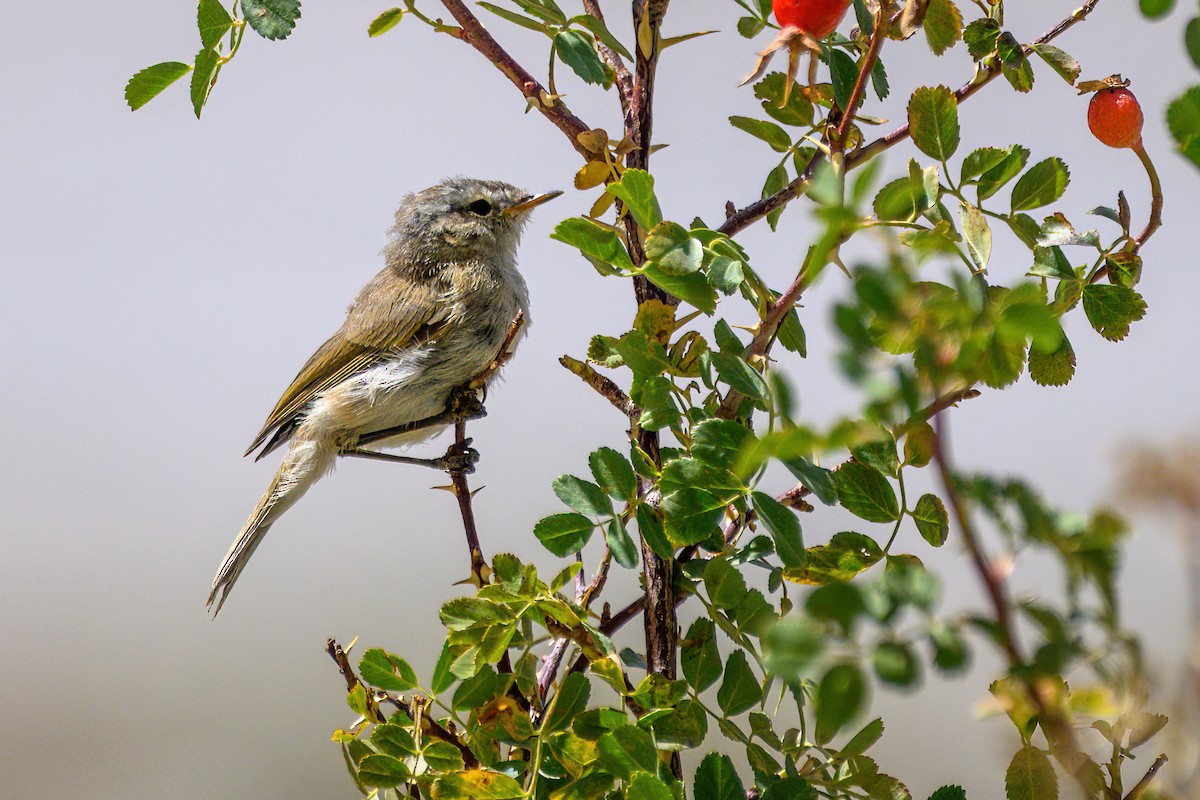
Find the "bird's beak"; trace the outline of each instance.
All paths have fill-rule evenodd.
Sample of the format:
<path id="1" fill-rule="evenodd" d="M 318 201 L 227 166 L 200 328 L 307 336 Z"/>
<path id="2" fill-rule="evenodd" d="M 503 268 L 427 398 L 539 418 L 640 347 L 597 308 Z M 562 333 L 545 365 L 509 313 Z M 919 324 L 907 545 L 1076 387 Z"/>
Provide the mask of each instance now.
<path id="1" fill-rule="evenodd" d="M 505 209 L 502 213 L 508 216 L 518 215 L 529 211 L 538 206 L 563 194 L 562 191 L 556 190 L 535 196 L 532 196 L 517 203 Z"/>

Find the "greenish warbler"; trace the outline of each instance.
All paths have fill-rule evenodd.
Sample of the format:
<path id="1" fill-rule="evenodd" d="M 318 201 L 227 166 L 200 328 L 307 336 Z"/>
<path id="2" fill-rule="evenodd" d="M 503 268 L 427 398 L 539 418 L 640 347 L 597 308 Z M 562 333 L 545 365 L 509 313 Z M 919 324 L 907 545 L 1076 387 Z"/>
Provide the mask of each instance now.
<path id="1" fill-rule="evenodd" d="M 246 454 L 261 448 L 256 460 L 286 444 L 290 446 L 270 485 L 245 524 L 217 572 L 207 603 L 217 614 L 245 566 L 271 526 L 318 480 L 331 470 L 338 455 L 358 449 L 361 437 L 434 418 L 445 410 L 453 392 L 485 371 L 504 346 L 518 311 L 528 321 L 528 290 L 515 261 L 520 234 L 531 210 L 562 193 L 557 191 L 535 196 L 502 182 L 455 178 L 403 198 L 383 253 L 386 266 L 358 293 L 341 328 L 315 351 L 279 400 Z M 445 425 L 417 429 L 371 443 L 375 446 L 390 447 L 426 440 Z"/>

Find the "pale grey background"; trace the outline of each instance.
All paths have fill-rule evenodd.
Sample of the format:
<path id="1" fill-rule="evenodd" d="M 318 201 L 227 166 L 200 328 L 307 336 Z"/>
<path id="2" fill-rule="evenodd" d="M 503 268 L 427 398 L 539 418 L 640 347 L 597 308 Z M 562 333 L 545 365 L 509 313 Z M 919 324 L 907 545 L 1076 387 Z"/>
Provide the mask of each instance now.
<path id="1" fill-rule="evenodd" d="M 274 469 L 238 456 L 300 364 L 340 321 L 346 304 L 378 266 L 384 231 L 400 196 L 451 174 L 497 177 L 535 189 L 568 188 L 579 157 L 473 50 L 407 20 L 381 40 L 367 40 L 365 26 L 386 3 L 308 3 L 293 39 L 273 44 L 251 35 L 198 123 L 179 85 L 135 115 L 121 101 L 125 79 L 148 63 L 187 58 L 198 49 L 193 2 L 3 3 L 8 38 L 0 56 L 0 229 L 5 290 L 0 297 L 0 439 L 5 449 L 0 482 L 0 797 L 60 794 L 93 798 L 354 797 L 329 733 L 350 720 L 337 674 L 321 648 L 328 635 L 405 651 L 426 677 L 439 644 L 425 625 L 467 570 L 456 511 L 431 473 L 372 463 L 345 463 L 274 529 L 218 622 L 208 620 L 202 604 L 213 570 Z M 1140 20 L 1131 1 L 1106 0 L 1089 23 L 1060 40 L 1093 77 L 1125 72 L 1149 111 L 1146 139 L 1163 173 L 1168 199 L 1165 230 L 1145 252 L 1149 317 L 1118 347 L 1073 324 L 1081 374 L 1068 388 L 1048 391 L 1026 381 L 955 411 L 956 446 L 966 465 L 1021 472 L 1067 506 L 1123 502 L 1110 477 L 1122 443 L 1136 437 L 1168 441 L 1195 423 L 1198 173 L 1170 153 L 1159 110 L 1195 77 L 1181 53 L 1181 15 L 1155 27 Z M 621 442 L 620 420 L 554 362 L 564 351 L 581 356 L 591 333 L 623 331 L 632 312 L 625 284 L 603 279 L 546 234 L 556 220 L 587 209 L 594 193 L 570 193 L 537 213 L 522 251 L 536 325 L 472 434 L 484 456 L 474 483 L 488 485 L 475 501 L 486 549 L 538 553 L 528 533 L 534 520 L 557 507 L 548 483 L 562 471 L 583 470 L 586 449 Z M 673 35 L 696 29 L 711 15 L 724 33 L 669 50 L 660 70 L 656 139 L 673 145 L 655 157 L 661 199 L 670 217 L 719 219 L 725 200 L 753 200 L 775 156 L 723 120 L 759 110 L 750 90 L 735 88 L 758 46 L 735 35 L 733 3 L 678 1 L 666 29 Z M 878 750 L 884 768 L 908 778 L 919 798 L 943 782 L 962 782 L 978 800 L 1002 796 L 999 769 L 1016 745 L 1006 723 L 973 721 L 994 665 L 985 660 L 979 673 L 908 698 L 884 692 L 879 706 L 890 728 Z M 974 146 L 1032 142 L 1036 157 L 1067 155 L 1075 177 L 1063 208 L 1075 219 L 1124 187 L 1144 221 L 1147 185 L 1134 156 L 1102 147 L 1085 130 L 1085 101 L 1039 64 L 1040 92 L 1020 98 L 999 82 L 962 108 L 965 139 Z M 1182 651 L 1181 577 L 1166 526 L 1145 526 L 1129 551 L 1124 587 L 1128 622 L 1144 634 L 1153 665 L 1169 676 Z M 828 308 L 846 284 L 832 272 L 806 301 L 812 357 L 792 365 L 806 410 L 817 421 L 833 418 L 849 397 L 833 366 Z M 918 40 L 885 54 L 897 98 L 882 111 L 895 120 L 910 89 L 947 73 L 955 87 L 971 74 L 962 48 L 938 63 Z M 792 210 L 775 237 L 760 226 L 744 237 L 759 270 L 784 285 L 804 248 L 807 224 Z M 620 130 L 613 99 L 564 77 L 572 107 L 592 125 Z M 950 605 L 977 604 L 981 598 L 955 546 L 927 559 L 947 573 Z M 1016 34 L 1031 40 L 1076 5 L 1059 1 L 1025 5 Z M 538 74 L 544 66 L 543 40 L 498 22 L 490 24 Z M 1006 246 L 992 267 L 997 279 L 1014 280 L 1028 259 Z M 804 521 L 810 542 L 822 542 L 838 522 L 818 515 Z M 1057 573 L 1035 567 L 1021 579 L 1036 590 L 1057 584 Z M 894 172 L 912 151 L 902 146 L 887 157 Z"/>

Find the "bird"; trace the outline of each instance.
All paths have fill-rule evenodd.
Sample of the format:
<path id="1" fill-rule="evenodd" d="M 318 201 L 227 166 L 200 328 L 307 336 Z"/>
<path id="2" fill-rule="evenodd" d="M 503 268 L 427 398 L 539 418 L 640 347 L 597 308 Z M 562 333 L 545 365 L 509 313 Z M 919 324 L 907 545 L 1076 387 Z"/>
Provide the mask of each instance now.
<path id="1" fill-rule="evenodd" d="M 216 616 L 267 531 L 319 479 L 330 472 L 340 454 L 359 453 L 360 441 L 370 441 L 373 448 L 415 444 L 438 434 L 449 422 L 435 419 L 446 410 L 454 391 L 485 371 L 505 346 L 518 313 L 528 322 L 528 287 L 517 267 L 517 246 L 532 209 L 562 194 L 556 191 L 535 195 L 500 181 L 455 177 L 402 198 L 383 253 L 384 268 L 366 284 L 349 307 L 343 325 L 313 353 L 280 398 L 244 455 L 258 451 L 256 461 L 287 444 L 288 449 L 270 484 L 229 549 L 213 581 L 206 605 Z M 438 424 L 390 435 L 394 428 L 419 425 L 434 418 Z M 523 328 L 507 347 L 515 348 Z"/>

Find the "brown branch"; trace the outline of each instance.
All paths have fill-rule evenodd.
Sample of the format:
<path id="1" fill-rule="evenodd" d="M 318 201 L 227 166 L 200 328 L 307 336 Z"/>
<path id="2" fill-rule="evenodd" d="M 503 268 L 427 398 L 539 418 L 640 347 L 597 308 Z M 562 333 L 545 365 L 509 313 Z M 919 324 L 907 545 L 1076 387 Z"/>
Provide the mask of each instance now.
<path id="1" fill-rule="evenodd" d="M 620 55 L 597 38 L 596 42 L 599 53 L 603 59 L 613 70 L 615 74 L 615 83 L 623 112 L 628 113 L 633 91 L 633 77 Z M 585 12 L 599 21 L 601 25 L 606 25 L 598 0 L 583 0 L 583 7 Z"/>
<path id="2" fill-rule="evenodd" d="M 582 380 L 608 401 L 623 414 L 632 420 L 636 420 L 641 416 L 641 411 L 618 385 L 608 378 L 598 373 L 586 363 L 568 356 L 564 356 L 559 359 L 559 363 Z"/>
<path id="3" fill-rule="evenodd" d="M 893 437 L 898 439 L 919 425 L 928 422 L 944 411 L 961 403 L 981 396 L 981 392 L 973 388 L 966 388 L 946 393 L 938 397 L 930 404 L 896 427 L 892 431 Z"/>
<path id="4" fill-rule="evenodd" d="M 1088 791 L 1089 781 L 1083 771 L 1091 760 L 1079 750 L 1070 721 L 1044 699 L 1036 681 L 1023 674 L 1021 669 L 1025 663 L 1018 644 L 1015 625 L 1002 576 L 984 553 L 980 537 L 972 522 L 955 482 L 949 461 L 944 418 L 937 417 L 933 462 L 973 565 L 986 590 L 1003 640 L 1001 644 L 1006 656 L 1011 674 L 1021 682 L 1029 699 L 1038 712 L 1038 720 L 1052 752 L 1061 765 Z"/>
<path id="5" fill-rule="evenodd" d="M 816 164 L 822 158 L 818 152 L 813 158 L 803 173 L 776 193 L 757 201 L 728 217 L 718 230 L 728 235 L 733 236 L 773 212 L 784 206 L 800 194 L 811 177 Z M 907 139 L 911 134 L 909 125 L 905 123 L 848 156 L 845 165 L 847 171 L 854 169 L 884 151 Z M 1084 5 L 1074 11 L 1033 43 L 1037 45 L 1049 43 L 1086 18 L 1098 4 L 1100 0 L 1088 0 Z M 956 100 L 960 104 L 971 97 L 1003 72 L 998 62 L 986 68 L 974 79 L 960 87 L 955 93 Z M 1031 47 L 1024 47 L 1026 55 L 1032 52 Z"/>
<path id="6" fill-rule="evenodd" d="M 538 687 L 539 695 L 543 702 L 556 677 L 571 640 L 567 636 L 557 640 L 550 654 L 546 656 L 538 678 Z M 590 607 L 591 601 L 602 591 L 607 580 L 611 564 L 611 551 L 606 547 L 593 579 L 588 586 L 577 585 L 576 596 L 576 603 L 586 611 Z M 581 654 L 581 659 L 586 665 L 587 661 Z"/>
<path id="7" fill-rule="evenodd" d="M 368 698 L 371 703 L 376 702 L 376 698 L 382 698 L 409 716 L 414 722 L 423 721 L 422 731 L 436 738 L 455 746 L 462 755 L 466 768 L 471 769 L 478 767 L 479 763 L 470 748 L 463 744 L 456 736 L 441 725 L 418 710 L 418 706 L 423 704 L 415 700 L 410 702 L 386 692 L 375 690 L 368 690 Z M 358 686 L 363 685 L 355 673 L 344 649 L 331 637 L 327 641 L 325 649 L 337 666 L 346 683 L 348 692 L 354 691 Z"/>
<path id="8" fill-rule="evenodd" d="M 873 33 L 868 50 L 860 67 L 859 73 L 834 140 L 834 151 L 840 153 L 845 149 L 856 114 L 865 95 L 866 87 L 879 56 L 889 26 L 885 22 L 885 16 L 892 2 L 880 2 L 876 15 Z"/>
<path id="9" fill-rule="evenodd" d="M 1147 791 L 1157 774 L 1168 760 L 1166 754 L 1161 754 L 1153 763 L 1145 775 L 1130 791 L 1123 800 L 1137 800 Z"/>
<path id="10" fill-rule="evenodd" d="M 496 66 L 522 93 L 531 107 L 535 108 L 569 138 L 575 150 L 588 159 L 594 155 L 579 142 L 578 136 L 591 128 L 563 106 L 560 99 L 547 100 L 549 95 L 544 86 L 517 62 L 488 32 L 478 19 L 461 0 L 442 0 L 443 4 L 461 27 L 456 36 L 473 47 Z"/>

